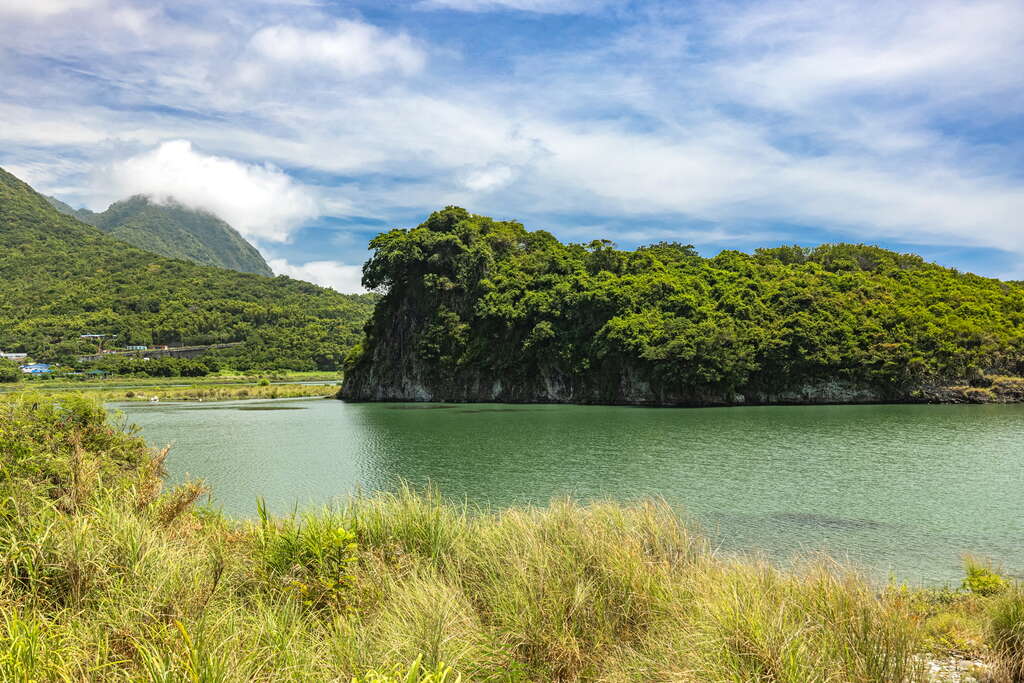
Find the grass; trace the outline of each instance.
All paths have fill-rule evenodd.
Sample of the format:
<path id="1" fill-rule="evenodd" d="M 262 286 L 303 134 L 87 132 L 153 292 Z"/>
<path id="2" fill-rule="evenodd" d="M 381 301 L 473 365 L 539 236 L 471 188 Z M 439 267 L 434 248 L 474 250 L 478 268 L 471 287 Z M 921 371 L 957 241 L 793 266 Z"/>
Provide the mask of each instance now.
<path id="1" fill-rule="evenodd" d="M 123 388 L 108 387 L 87 389 L 77 386 L 72 389 L 58 388 L 52 391 L 47 387 L 30 393 L 57 396 L 77 395 L 90 400 L 105 402 L 120 401 L 149 401 L 155 398 L 160 401 L 208 401 L 250 399 L 263 399 L 334 396 L 338 390 L 337 384 L 276 384 L 262 383 L 229 385 L 209 383 L 186 386 L 162 386 L 155 384 L 143 387 Z M 16 398 L 17 394 L 0 394 L 0 401 Z M 177 383 L 182 383 L 179 377 Z"/>
<path id="2" fill-rule="evenodd" d="M 328 681 L 453 683 L 457 681 L 652 681 L 877 682 L 925 680 L 920 654 L 929 648 L 928 609 L 941 613 L 939 597 L 901 590 L 877 590 L 855 573 L 824 558 L 810 558 L 798 569 L 783 571 L 759 559 L 724 559 L 668 507 L 657 500 L 628 505 L 557 500 L 546 506 L 487 511 L 445 500 L 431 488 L 352 497 L 334 507 L 285 518 L 270 517 L 260 505 L 255 521 L 231 521 L 197 505 L 206 490 L 198 481 L 164 491 L 161 476 L 166 451 L 151 451 L 141 439 L 113 428 L 101 406 L 80 397 L 49 398 L 24 396 L 0 406 L 0 680 Z M 1009 585 L 990 597 L 949 590 L 950 600 L 974 600 L 987 642 L 1009 671 L 1020 644 L 1024 607 L 1017 587 Z"/>
<path id="3" fill-rule="evenodd" d="M 40 392 L 49 393 L 63 391 L 104 391 L 190 386 L 205 386 L 228 385 L 232 386 L 257 385 L 264 382 L 279 384 L 296 384 L 302 382 L 341 382 L 340 372 L 316 371 L 272 371 L 255 374 L 243 374 L 229 369 L 202 377 L 184 377 L 108 376 L 100 378 L 89 376 L 26 376 L 16 383 L 0 384 L 0 394 L 7 392 Z"/>

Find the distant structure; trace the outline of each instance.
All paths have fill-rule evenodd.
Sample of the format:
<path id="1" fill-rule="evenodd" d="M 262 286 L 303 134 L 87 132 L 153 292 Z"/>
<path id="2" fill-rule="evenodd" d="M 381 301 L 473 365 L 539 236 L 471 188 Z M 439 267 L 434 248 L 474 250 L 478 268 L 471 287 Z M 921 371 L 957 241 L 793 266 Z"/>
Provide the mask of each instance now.
<path id="1" fill-rule="evenodd" d="M 112 357 L 127 356 L 141 357 L 144 355 L 151 358 L 166 357 L 193 358 L 212 350 L 231 348 L 242 345 L 244 341 L 218 344 L 174 347 L 163 346 L 143 347 L 131 347 L 121 350 L 105 350 L 100 353 L 78 356 L 78 362 L 93 362 Z"/>
<path id="2" fill-rule="evenodd" d="M 4 359 L 14 361 L 23 361 L 27 359 L 27 353 L 7 353 L 0 350 L 0 359 Z"/>
<path id="3" fill-rule="evenodd" d="M 40 363 L 21 365 L 21 372 L 27 374 L 46 374 L 51 372 L 51 365 Z"/>

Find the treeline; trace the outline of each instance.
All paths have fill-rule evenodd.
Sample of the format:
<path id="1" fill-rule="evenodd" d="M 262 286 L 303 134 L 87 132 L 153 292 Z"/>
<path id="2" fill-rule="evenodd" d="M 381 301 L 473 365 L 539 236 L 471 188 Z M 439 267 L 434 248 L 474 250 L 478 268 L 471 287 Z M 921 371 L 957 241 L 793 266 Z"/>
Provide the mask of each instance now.
<path id="1" fill-rule="evenodd" d="M 81 334 L 111 334 L 109 344 L 124 345 L 199 345 L 244 341 L 242 346 L 217 352 L 211 359 L 239 370 L 333 370 L 340 367 L 347 352 L 357 341 L 376 300 L 376 295 L 347 295 L 282 276 L 271 278 L 160 257 L 127 245 L 71 217 L 58 213 L 45 198 L 0 168 L 0 349 L 25 352 L 37 361 L 71 363 L 79 356 L 96 352 L 97 345 L 79 338 Z"/>
<path id="2" fill-rule="evenodd" d="M 434 398 L 705 403 L 774 396 L 788 389 L 834 381 L 870 388 L 879 397 L 904 397 L 927 383 L 986 382 L 989 373 L 1024 374 L 1024 286 L 958 272 L 873 246 L 843 244 L 724 252 L 704 259 L 690 246 L 665 242 L 625 252 L 606 241 L 564 245 L 546 231 L 527 231 L 519 222 L 497 221 L 449 206 L 418 227 L 388 231 L 372 241 L 373 256 L 364 269 L 364 286 L 388 292 L 376 311 L 364 344 L 351 355 L 346 393 L 353 398 L 412 398 L 410 386 L 423 388 Z"/>

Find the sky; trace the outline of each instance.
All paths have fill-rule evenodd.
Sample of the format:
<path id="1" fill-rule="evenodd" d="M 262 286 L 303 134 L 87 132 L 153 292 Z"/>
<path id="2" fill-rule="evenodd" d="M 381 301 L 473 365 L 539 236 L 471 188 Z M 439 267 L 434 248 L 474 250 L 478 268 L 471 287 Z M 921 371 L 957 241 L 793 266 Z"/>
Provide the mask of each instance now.
<path id="1" fill-rule="evenodd" d="M 662 240 L 693 244 L 704 255 L 769 246 L 843 241 L 873 243 L 986 276 L 1024 280 L 1024 1 L 846 1 L 431 0 L 328 2 L 310 0 L 0 0 L 0 164 L 45 193 L 96 211 L 135 193 L 170 198 L 220 215 L 257 246 L 275 271 L 349 292 L 357 291 L 368 240 L 385 229 L 414 226 L 446 204 L 548 230 L 565 241 L 614 240 L 622 249 Z"/>

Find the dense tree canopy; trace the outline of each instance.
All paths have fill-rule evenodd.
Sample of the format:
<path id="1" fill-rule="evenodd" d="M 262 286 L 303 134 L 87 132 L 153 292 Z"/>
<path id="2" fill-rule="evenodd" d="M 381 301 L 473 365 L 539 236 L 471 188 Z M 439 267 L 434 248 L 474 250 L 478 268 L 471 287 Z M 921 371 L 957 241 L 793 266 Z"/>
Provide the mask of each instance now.
<path id="1" fill-rule="evenodd" d="M 27 352 L 36 360 L 63 361 L 97 350 L 94 343 L 80 339 L 81 334 L 112 334 L 116 345 L 246 343 L 221 354 L 223 361 L 239 369 L 336 369 L 357 339 L 377 297 L 373 295 L 347 295 L 282 276 L 271 278 L 161 257 L 130 246 L 57 211 L 42 196 L 0 168 L 0 349 Z"/>
<path id="2" fill-rule="evenodd" d="M 651 401 L 667 396 L 700 402 L 709 395 L 726 401 L 738 393 L 770 394 L 807 383 L 840 380 L 896 396 L 923 384 L 978 380 L 986 373 L 1024 373 L 1024 287 L 928 264 L 919 257 L 865 245 L 837 244 L 808 248 L 791 246 L 746 253 L 725 251 L 712 258 L 701 258 L 692 247 L 665 242 L 625 252 L 606 241 L 564 245 L 545 231 L 527 231 L 520 223 L 496 221 L 450 206 L 414 229 L 395 229 L 372 240 L 373 255 L 364 268 L 364 285 L 385 293 L 363 344 L 352 354 L 348 394 L 353 397 L 397 397 L 414 385 L 436 398 L 531 398 L 540 382 L 569 384 L 571 395 L 589 400 L 621 400 L 623 383 L 647 388 Z M 492 386 L 497 381 L 501 389 L 467 393 L 466 387 Z"/>
<path id="3" fill-rule="evenodd" d="M 18 382 L 21 378 L 22 374 L 19 365 L 13 361 L 0 358 L 0 383 L 11 383 Z"/>

